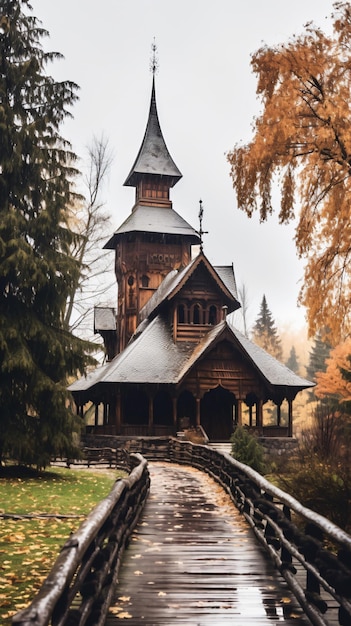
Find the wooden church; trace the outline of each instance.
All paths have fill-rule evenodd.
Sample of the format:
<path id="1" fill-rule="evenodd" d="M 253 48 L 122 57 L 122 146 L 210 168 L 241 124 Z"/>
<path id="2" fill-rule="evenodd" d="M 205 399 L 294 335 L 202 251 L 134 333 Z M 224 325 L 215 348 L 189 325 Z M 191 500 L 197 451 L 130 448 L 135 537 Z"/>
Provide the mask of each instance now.
<path id="1" fill-rule="evenodd" d="M 118 288 L 117 309 L 95 308 L 95 331 L 103 335 L 108 361 L 69 387 L 82 417 L 88 407 L 95 406 L 94 422 L 88 427 L 93 433 L 130 436 L 173 435 L 184 428 L 201 426 L 209 440 L 228 441 L 236 424 L 245 423 L 262 436 L 293 436 L 293 402 L 298 392 L 314 385 L 291 371 L 249 340 L 234 327 L 232 314 L 239 306 L 233 266 L 213 266 L 202 252 L 202 225 L 198 233 L 173 208 L 169 192 L 182 176 L 167 148 L 159 123 L 153 77 L 150 109 L 145 133 L 139 152 L 124 185 L 135 187 L 135 202 L 130 214 L 104 246 L 115 251 L 115 270 Z M 193 257 L 194 248 L 200 252 Z"/>

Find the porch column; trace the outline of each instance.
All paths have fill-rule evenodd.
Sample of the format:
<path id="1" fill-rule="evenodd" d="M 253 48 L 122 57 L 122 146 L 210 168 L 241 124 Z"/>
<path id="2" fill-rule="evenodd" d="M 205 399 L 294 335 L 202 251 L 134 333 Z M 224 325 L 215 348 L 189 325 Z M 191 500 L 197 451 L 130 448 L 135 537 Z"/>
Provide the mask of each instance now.
<path id="1" fill-rule="evenodd" d="M 196 425 L 197 427 L 200 426 L 201 422 L 201 418 L 200 407 L 201 399 L 198 397 L 196 397 Z"/>
<path id="2" fill-rule="evenodd" d="M 258 430 L 259 434 L 263 434 L 263 403 L 262 399 L 259 399 L 257 403 L 257 414 L 256 423 Z"/>
<path id="3" fill-rule="evenodd" d="M 118 388 L 116 396 L 115 418 L 116 428 L 116 433 L 119 434 L 121 433 L 121 425 L 122 421 L 121 410 L 121 390 L 122 389 Z"/>
<path id="4" fill-rule="evenodd" d="M 177 399 L 178 398 L 174 397 L 172 399 L 172 406 L 173 420 L 173 424 L 175 431 L 177 428 Z"/>
<path id="5" fill-rule="evenodd" d="M 250 404 L 248 408 L 249 408 L 249 427 L 251 428 L 253 425 L 253 405 Z"/>
<path id="6" fill-rule="evenodd" d="M 293 436 L 293 400 L 289 399 L 288 400 L 288 436 L 291 437 Z"/>
<path id="7" fill-rule="evenodd" d="M 95 407 L 95 426 L 98 426 L 99 407 L 99 404 L 96 404 Z"/>
<path id="8" fill-rule="evenodd" d="M 108 416 L 109 412 L 108 410 L 109 406 L 108 403 L 104 402 L 103 407 L 103 425 L 107 425 L 108 423 Z"/>
<path id="9" fill-rule="evenodd" d="M 242 424 L 242 401 L 243 400 L 239 399 L 237 401 L 237 423 L 240 427 Z"/>
<path id="10" fill-rule="evenodd" d="M 281 423 L 281 404 L 277 404 L 277 426 L 280 427 Z"/>

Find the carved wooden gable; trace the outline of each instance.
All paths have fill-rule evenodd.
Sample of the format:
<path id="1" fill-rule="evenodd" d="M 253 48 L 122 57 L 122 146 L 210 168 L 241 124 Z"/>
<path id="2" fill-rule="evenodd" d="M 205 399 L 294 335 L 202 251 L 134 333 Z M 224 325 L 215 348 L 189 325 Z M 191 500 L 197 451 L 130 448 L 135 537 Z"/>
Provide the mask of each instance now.
<path id="1" fill-rule="evenodd" d="M 224 318 L 227 311 L 235 310 L 237 302 L 210 265 L 205 257 L 200 258 L 194 270 L 183 281 L 172 300 L 173 337 L 175 341 L 197 341 Z"/>
<path id="2" fill-rule="evenodd" d="M 186 379 L 186 386 L 194 392 L 196 391 L 202 397 L 204 393 L 219 386 L 221 386 L 234 394 L 236 398 L 245 399 L 247 395 L 253 393 L 258 397 L 262 398 L 265 394 L 264 387 L 253 365 L 251 365 L 240 350 L 236 347 L 228 339 L 224 339 L 216 344 L 196 363 Z"/>

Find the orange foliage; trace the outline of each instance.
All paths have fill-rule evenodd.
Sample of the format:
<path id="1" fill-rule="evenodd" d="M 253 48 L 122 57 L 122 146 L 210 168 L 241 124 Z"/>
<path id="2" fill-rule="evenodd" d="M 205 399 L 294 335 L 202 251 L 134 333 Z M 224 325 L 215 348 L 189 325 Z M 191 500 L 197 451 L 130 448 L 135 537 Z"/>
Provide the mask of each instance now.
<path id="1" fill-rule="evenodd" d="M 273 212 L 272 191 L 278 179 L 280 184 L 281 198 L 279 217 L 281 224 L 294 218 L 295 202 L 299 201 L 299 218 L 296 230 L 295 242 L 298 254 L 307 260 L 303 287 L 299 299 L 307 308 L 310 335 L 327 326 L 331 331 L 327 338 L 336 345 L 351 333 L 351 217 L 350 213 L 351 199 L 351 8 L 349 3 L 337 2 L 333 16 L 333 34 L 329 37 L 312 24 L 307 25 L 303 34 L 287 43 L 272 48 L 262 47 L 252 57 L 252 67 L 258 78 L 257 92 L 263 103 L 263 114 L 256 119 L 254 138 L 248 145 L 236 146 L 228 155 L 233 183 L 239 205 L 250 217 L 258 209 L 262 222 Z"/>
<path id="2" fill-rule="evenodd" d="M 326 360 L 327 368 L 325 372 L 318 372 L 316 375 L 317 386 L 315 387 L 314 392 L 317 397 L 322 398 L 328 395 L 335 395 L 344 401 L 351 401 L 351 381 L 348 381 L 343 378 L 341 370 L 351 371 L 351 339 L 348 340 L 334 348 L 330 353 L 330 357 Z"/>

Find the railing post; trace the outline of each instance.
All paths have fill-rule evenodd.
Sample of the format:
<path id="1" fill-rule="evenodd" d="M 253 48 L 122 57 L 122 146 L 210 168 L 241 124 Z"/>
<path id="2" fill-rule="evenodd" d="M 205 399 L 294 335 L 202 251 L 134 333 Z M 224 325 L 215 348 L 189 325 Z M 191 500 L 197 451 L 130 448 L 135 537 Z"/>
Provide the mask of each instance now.
<path id="1" fill-rule="evenodd" d="M 322 548 L 323 535 L 321 530 L 316 526 L 312 524 L 307 524 L 305 530 L 307 544 L 304 551 L 306 560 L 311 563 L 314 564 L 317 552 L 320 546 Z M 306 581 L 306 588 L 307 592 L 316 594 L 320 594 L 320 584 L 318 578 L 309 570 L 307 570 Z M 311 541 L 307 540 L 311 536 Z"/>
<path id="2" fill-rule="evenodd" d="M 292 563 L 292 556 L 290 551 L 283 545 L 282 544 L 281 555 L 281 559 L 283 563 L 290 564 Z M 291 522 L 291 512 L 289 507 L 285 505 L 283 505 L 283 513 L 285 518 L 287 519 L 290 524 Z"/>

